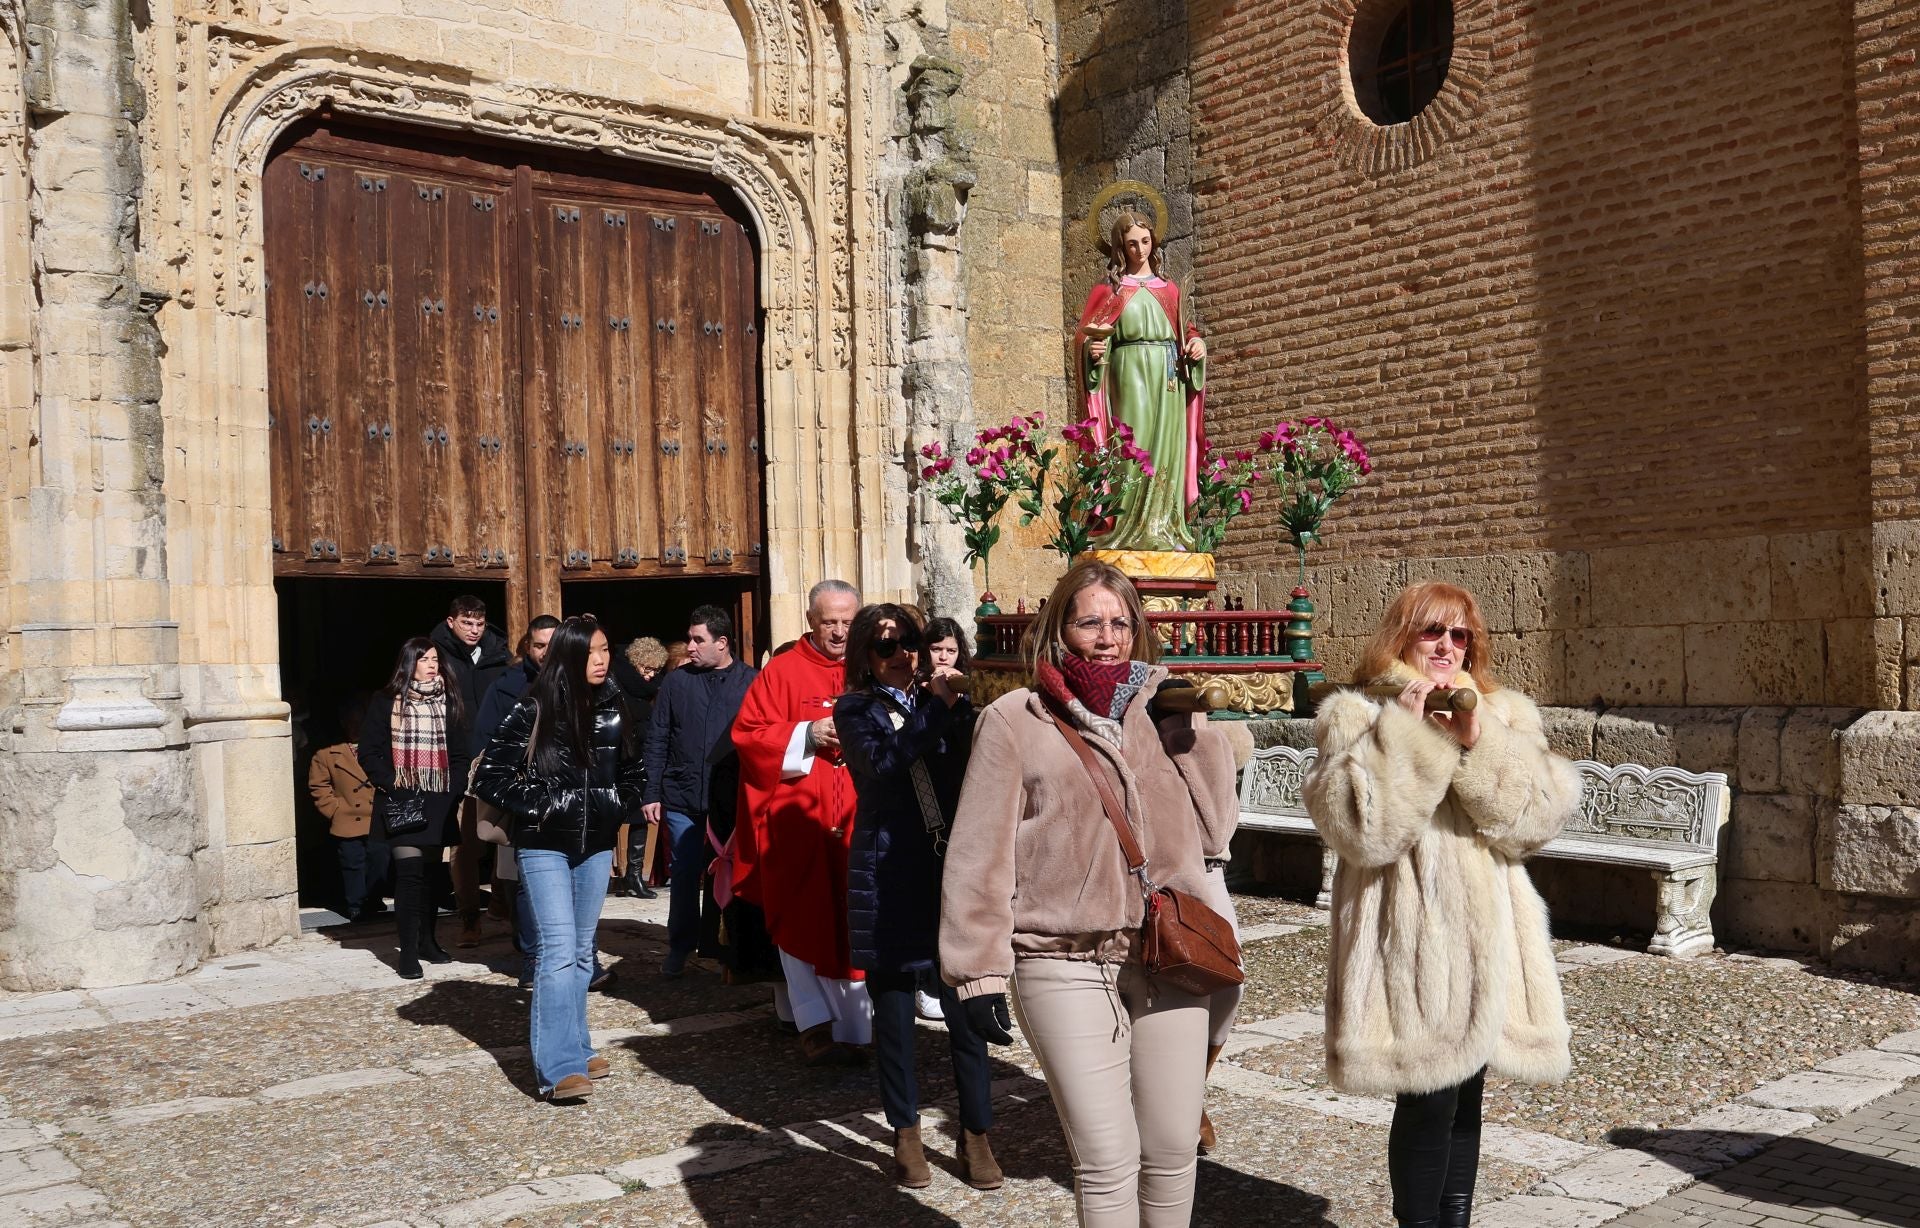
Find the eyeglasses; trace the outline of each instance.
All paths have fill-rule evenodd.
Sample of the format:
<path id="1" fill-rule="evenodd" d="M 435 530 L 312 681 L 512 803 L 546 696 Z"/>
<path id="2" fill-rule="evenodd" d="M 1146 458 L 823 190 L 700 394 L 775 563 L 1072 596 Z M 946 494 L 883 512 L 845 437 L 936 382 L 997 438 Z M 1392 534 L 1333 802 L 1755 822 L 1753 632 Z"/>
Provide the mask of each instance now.
<path id="1" fill-rule="evenodd" d="M 871 651 L 882 660 L 891 659 L 897 650 L 903 649 L 911 653 L 919 652 L 922 646 L 919 638 L 909 637 L 878 639 L 872 642 Z"/>
<path id="2" fill-rule="evenodd" d="M 1419 637 L 1422 642 L 1431 643 L 1447 636 L 1455 647 L 1464 649 L 1472 645 L 1473 631 L 1465 627 L 1450 627 L 1439 624 L 1432 624 L 1421 630 Z"/>
<path id="3" fill-rule="evenodd" d="M 1134 632 L 1134 623 L 1128 618 L 1118 618 L 1107 620 L 1096 618 L 1085 618 L 1069 622 L 1067 626 L 1073 630 L 1085 635 L 1096 635 L 1104 628 L 1111 631 L 1115 636 L 1128 636 Z"/>

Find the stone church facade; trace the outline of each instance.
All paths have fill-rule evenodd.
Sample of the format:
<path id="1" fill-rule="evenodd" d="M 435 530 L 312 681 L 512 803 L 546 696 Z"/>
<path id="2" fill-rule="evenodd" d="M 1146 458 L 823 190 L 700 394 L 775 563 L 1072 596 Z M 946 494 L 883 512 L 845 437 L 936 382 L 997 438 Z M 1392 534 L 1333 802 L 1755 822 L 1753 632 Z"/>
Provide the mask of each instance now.
<path id="1" fill-rule="evenodd" d="M 1170 200 L 1169 253 L 1191 290 L 1214 354 L 1213 437 L 1240 444 L 1278 417 L 1325 411 L 1362 432 L 1382 462 L 1375 480 L 1337 513 L 1313 570 L 1324 658 L 1338 675 L 1397 584 L 1427 574 L 1456 575 L 1486 596 L 1508 679 L 1551 703 L 1560 745 L 1587 756 L 1729 771 L 1738 787 L 1718 914 L 1724 937 L 1875 967 L 1909 966 L 1920 946 L 1920 456 L 1907 333 L 1920 280 L 1909 273 L 1912 66 L 1920 3 L 1451 3 L 1446 80 L 1417 116 L 1380 123 L 1352 73 L 1407 4 L 1385 0 L 629 0 L 0 0 L 0 389 L 8 419 L 5 658 L 0 664 L 0 986 L 37 989 L 150 980 L 296 932 L 295 785 L 275 583 L 293 564 L 277 535 L 265 173 L 288 140 L 318 121 L 591 165 L 614 177 L 697 176 L 738 212 L 754 246 L 762 532 L 755 581 L 773 635 L 794 634 L 806 585 L 826 574 L 962 611 L 976 599 L 955 535 L 910 484 L 913 450 L 1018 412 L 1067 412 L 1066 329 L 1098 264 L 1080 229 L 1087 203 L 1114 177 L 1143 179 Z M 1226 588 L 1258 604 L 1285 603 L 1287 561 L 1257 509 L 1221 556 Z M 1650 886 L 1583 866 L 1547 883 L 1563 915 L 1633 921 Z M 993 572 L 1001 597 L 1041 595 L 1058 566 L 1011 531 Z"/>

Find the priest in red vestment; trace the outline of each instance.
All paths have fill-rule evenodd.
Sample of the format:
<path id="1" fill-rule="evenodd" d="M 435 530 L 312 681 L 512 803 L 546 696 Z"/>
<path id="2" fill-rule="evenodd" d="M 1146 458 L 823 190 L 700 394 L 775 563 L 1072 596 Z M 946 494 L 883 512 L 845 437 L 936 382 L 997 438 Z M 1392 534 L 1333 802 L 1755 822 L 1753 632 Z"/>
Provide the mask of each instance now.
<path id="1" fill-rule="evenodd" d="M 859 1057 L 849 1046 L 871 1043 L 871 1008 L 860 973 L 851 966 L 847 901 L 848 864 L 856 801 L 855 788 L 841 758 L 831 710 L 844 688 L 844 660 L 848 631 L 861 603 L 856 589 L 841 580 L 818 583 L 809 594 L 809 634 L 770 661 L 747 690 L 731 733 L 740 759 L 739 825 L 733 844 L 734 892 L 763 909 L 768 933 L 779 951 L 786 980 L 780 1014 L 799 1028 L 802 1053 L 814 1064 L 849 1064 Z"/>

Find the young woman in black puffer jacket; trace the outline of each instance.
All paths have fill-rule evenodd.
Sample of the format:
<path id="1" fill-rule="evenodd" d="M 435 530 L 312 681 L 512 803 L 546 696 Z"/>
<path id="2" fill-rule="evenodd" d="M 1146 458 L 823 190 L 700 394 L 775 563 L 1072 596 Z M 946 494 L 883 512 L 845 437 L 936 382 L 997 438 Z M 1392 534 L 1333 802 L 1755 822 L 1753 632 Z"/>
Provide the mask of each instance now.
<path id="1" fill-rule="evenodd" d="M 545 664 L 528 693 L 498 726 L 473 783 L 473 792 L 508 815 L 526 897 L 532 908 L 536 949 L 530 1040 L 540 1092 L 555 1101 L 584 1098 L 610 1065 L 591 1050 L 586 1014 L 598 920 L 607 890 L 613 850 L 620 825 L 640 820 L 644 779 L 639 722 L 630 715 L 624 695 L 609 679 L 611 652 L 607 636 L 593 618 L 568 618 L 553 634 Z"/>

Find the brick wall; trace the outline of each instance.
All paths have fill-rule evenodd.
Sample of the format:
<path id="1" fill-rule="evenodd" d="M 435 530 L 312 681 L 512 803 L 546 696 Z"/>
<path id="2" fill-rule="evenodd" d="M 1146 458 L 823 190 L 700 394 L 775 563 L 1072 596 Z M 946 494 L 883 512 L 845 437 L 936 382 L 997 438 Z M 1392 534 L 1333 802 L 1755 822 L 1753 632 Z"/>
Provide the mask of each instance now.
<path id="1" fill-rule="evenodd" d="M 1914 246 L 1920 241 L 1920 213 L 1913 209 L 1911 181 L 1920 170 L 1920 113 L 1911 102 L 1920 89 L 1920 6 L 1881 1 L 1857 5 L 1855 80 L 1860 169 L 1866 344 L 1866 393 L 1870 412 L 1872 493 L 1878 517 L 1885 519 L 1920 518 L 1920 361 L 1916 361 L 1913 320 L 1920 311 L 1920 281 L 1915 280 Z"/>
<path id="2" fill-rule="evenodd" d="M 1864 526 L 1868 517 L 1857 317 L 1862 275 L 1850 91 L 1853 6 L 1828 0 L 1458 3 L 1457 79 L 1449 82 L 1450 129 L 1392 157 L 1358 146 L 1410 137 L 1343 119 L 1340 13 L 1352 4 L 1287 5 L 1211 0 L 1189 6 L 1198 183 L 1196 291 L 1213 332 L 1215 437 L 1244 440 L 1278 415 L 1327 411 L 1361 432 L 1381 460 L 1377 477 L 1330 521 L 1330 558 L 1588 548 Z M 1276 555 L 1257 519 L 1228 543 L 1228 563 L 1256 569 Z"/>

